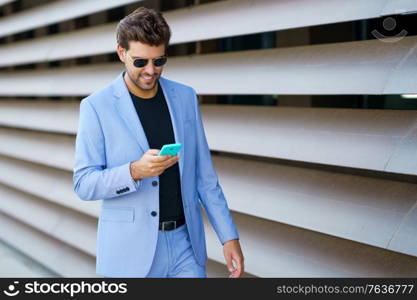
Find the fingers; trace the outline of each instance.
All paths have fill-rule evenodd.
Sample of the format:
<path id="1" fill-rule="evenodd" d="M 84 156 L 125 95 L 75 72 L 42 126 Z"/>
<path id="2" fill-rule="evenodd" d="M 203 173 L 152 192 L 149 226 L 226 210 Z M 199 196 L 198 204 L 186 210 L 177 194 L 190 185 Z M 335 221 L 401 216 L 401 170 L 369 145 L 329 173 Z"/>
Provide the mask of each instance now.
<path id="1" fill-rule="evenodd" d="M 228 269 L 230 273 L 229 278 L 237 278 L 241 277 L 244 271 L 244 269 L 243 258 L 239 255 L 235 253 L 231 253 L 230 256 L 230 258 L 226 258 L 227 266 Z M 230 260 L 230 264 L 229 262 Z"/>
<path id="2" fill-rule="evenodd" d="M 164 170 L 169 168 L 174 165 L 178 161 L 178 157 L 173 157 L 168 160 L 163 162 L 161 166 L 163 169 Z"/>
<path id="3" fill-rule="evenodd" d="M 174 156 L 168 155 L 159 155 L 160 150 L 156 149 L 149 149 L 142 158 L 143 169 L 147 171 L 144 172 L 147 174 L 145 177 L 157 176 L 161 175 L 164 171 L 166 169 L 178 162 L 179 158 L 178 154 Z"/>
<path id="4" fill-rule="evenodd" d="M 243 271 L 243 261 L 239 258 L 235 260 L 236 264 L 237 264 L 237 268 L 235 272 L 235 277 L 240 277 L 242 275 Z"/>
<path id="5" fill-rule="evenodd" d="M 148 159 L 153 163 L 158 163 L 163 162 L 169 159 L 170 157 L 170 155 L 164 155 L 158 156 L 160 155 L 154 155 L 156 156 L 152 156 Z"/>
<path id="6" fill-rule="evenodd" d="M 171 165 L 175 164 L 178 160 L 179 159 L 179 155 L 173 156 L 172 157 L 169 155 L 165 155 L 161 156 L 156 156 L 151 158 L 151 162 L 155 164 L 153 165 L 158 168 L 160 167 L 164 167 L 166 168 Z"/>
<path id="7" fill-rule="evenodd" d="M 159 155 L 160 150 L 158 149 L 150 149 L 145 153 L 148 155 L 148 159 L 152 162 L 158 163 L 156 162 L 162 162 L 172 157 L 172 155 Z"/>
<path id="8" fill-rule="evenodd" d="M 232 277 L 233 273 L 235 269 L 232 263 L 232 258 L 231 256 L 227 256 L 226 259 L 226 263 L 228 271 L 232 274 L 228 277 Z"/>
<path id="9" fill-rule="evenodd" d="M 158 155 L 160 151 L 159 149 L 148 149 L 150 150 L 146 151 L 146 154 L 154 155 Z"/>
<path id="10" fill-rule="evenodd" d="M 238 264 L 237 264 L 235 259 L 232 259 L 232 262 L 234 262 L 234 265 L 238 265 L 236 267 L 234 266 L 232 270 L 233 271 L 228 270 L 232 273 L 230 273 L 229 278 L 236 278 L 240 277 L 241 273 L 242 273 L 240 269 L 239 268 Z"/>
<path id="11" fill-rule="evenodd" d="M 173 165 L 178 162 L 179 158 L 179 155 L 177 155 L 172 157 L 168 160 L 167 161 L 168 167 L 172 166 Z"/>
<path id="12" fill-rule="evenodd" d="M 150 169 L 150 170 L 153 175 L 154 176 L 158 176 L 164 172 L 165 170 L 166 169 L 178 162 L 179 157 L 178 155 L 161 162 L 153 162 L 151 163 L 152 165 Z"/>

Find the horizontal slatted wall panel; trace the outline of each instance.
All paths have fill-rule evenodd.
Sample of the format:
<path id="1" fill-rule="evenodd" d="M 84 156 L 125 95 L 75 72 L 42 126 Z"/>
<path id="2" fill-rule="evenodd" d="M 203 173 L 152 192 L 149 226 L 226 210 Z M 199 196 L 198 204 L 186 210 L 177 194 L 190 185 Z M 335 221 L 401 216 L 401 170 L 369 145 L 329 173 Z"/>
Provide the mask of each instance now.
<path id="1" fill-rule="evenodd" d="M 193 86 L 199 94 L 338 94 L 378 94 L 417 93 L 417 72 L 413 72 L 417 67 L 417 37 L 407 37 L 396 43 L 383 43 L 377 40 L 272 49 L 229 52 L 171 58 L 162 76 Z M 0 75 L 0 95 L 9 96 L 15 95 L 24 96 L 29 95 L 46 96 L 50 95 L 54 96 L 63 95 L 69 96 L 90 94 L 113 80 L 122 69 L 121 63 L 111 63 L 38 71 L 10 71 Z M 262 74 L 262 79 L 258 78 L 258 74 Z M 230 78 L 239 78 L 239 80 L 230 80 Z"/>
<path id="2" fill-rule="evenodd" d="M 417 111 L 369 110 L 306 108 L 277 107 L 273 108 L 238 106 L 202 105 L 201 109 L 206 126 L 206 134 L 212 150 L 231 153 L 298 161 L 412 175 L 417 175 L 417 163 L 412 158 L 414 154 L 413 150 L 417 145 Z M 53 103 L 45 101 L 9 101 L 0 101 L 0 125 L 12 127 L 70 134 L 76 134 L 78 119 L 78 102 Z M 19 139 L 19 135 L 3 137 L 0 130 L 0 138 L 8 139 Z M 240 146 L 250 139 L 251 143 L 244 148 Z M 12 117 L 18 113 L 23 117 L 18 119 Z M 61 145 L 69 139 L 62 137 Z M 9 153 L 13 152 L 14 148 L 10 146 Z M 237 136 L 236 132 L 247 133 Z M 302 149 L 309 149 L 308 153 Z M 230 119 L 233 114 L 233 123 Z M 261 143 L 263 148 L 258 148 Z M 251 122 L 246 121 L 250 118 Z"/>
<path id="3" fill-rule="evenodd" d="M 255 2 L 248 0 L 232 0 L 209 3 L 184 9 L 169 11 L 164 15 L 171 27 L 173 34 L 170 44 L 174 44 L 232 36 L 302 27 L 312 25 L 350 21 L 354 20 L 378 17 L 382 14 L 393 14 L 398 12 L 397 6 L 393 5 L 394 1 L 385 2 L 381 1 L 344 0 L 284 1 L 259 0 Z M 118 22 L 101 25 L 33 40 L 17 42 L 0 48 L 0 66 L 17 65 L 21 64 L 106 53 L 115 52 L 114 31 Z M 417 9 L 416 1 L 405 1 L 402 12 L 409 12 Z M 211 24 L 223 24 L 212 28 Z M 31 50 L 31 54 L 27 55 L 28 46 Z M 94 43 L 89 42 L 94 35 Z M 246 22 L 249 18 L 252 22 Z M 212 30 L 204 30 L 209 27 Z M 324 6 L 327 12 L 323 11 Z"/>
<path id="4" fill-rule="evenodd" d="M 0 6 L 2 6 L 6 4 L 10 3 L 17 0 L 0 0 Z"/>
<path id="5" fill-rule="evenodd" d="M 264 277 L 383 277 L 417 277 L 416 256 L 410 256 L 345 240 L 306 230 L 241 214 L 232 213 L 241 234 L 242 250 L 245 254 L 245 267 L 257 276 Z M 208 245 L 208 251 L 213 259 L 219 261 L 223 260 L 221 249 L 217 247 L 217 238 L 212 228 L 206 225 Z"/>
<path id="6" fill-rule="evenodd" d="M 127 4 L 134 2 L 140 2 L 140 0 L 70 0 L 61 0 L 59 1 L 52 1 L 51 3 L 23 11 L 4 18 L 0 19 L 0 37 L 1 37 L 28 30 L 55 23 L 91 14 L 100 11 Z"/>

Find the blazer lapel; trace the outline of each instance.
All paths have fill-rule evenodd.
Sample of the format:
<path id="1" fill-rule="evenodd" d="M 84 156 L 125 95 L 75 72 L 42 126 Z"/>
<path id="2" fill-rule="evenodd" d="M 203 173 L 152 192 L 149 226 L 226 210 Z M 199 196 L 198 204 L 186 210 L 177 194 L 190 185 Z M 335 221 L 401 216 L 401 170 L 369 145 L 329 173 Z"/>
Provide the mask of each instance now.
<path id="1" fill-rule="evenodd" d="M 179 162 L 180 175 L 182 176 L 183 172 L 184 160 L 184 124 L 181 107 L 181 102 L 178 95 L 174 85 L 170 84 L 166 79 L 161 76 L 159 81 L 167 103 L 171 118 L 173 128 L 175 137 L 175 142 L 183 145 L 179 153 L 180 157 Z"/>
<path id="2" fill-rule="evenodd" d="M 113 83 L 115 100 L 115 105 L 117 110 L 121 116 L 126 126 L 130 131 L 135 138 L 141 149 L 145 152 L 149 150 L 149 145 L 142 125 L 140 121 L 128 90 L 125 84 L 123 77 L 123 71 Z"/>

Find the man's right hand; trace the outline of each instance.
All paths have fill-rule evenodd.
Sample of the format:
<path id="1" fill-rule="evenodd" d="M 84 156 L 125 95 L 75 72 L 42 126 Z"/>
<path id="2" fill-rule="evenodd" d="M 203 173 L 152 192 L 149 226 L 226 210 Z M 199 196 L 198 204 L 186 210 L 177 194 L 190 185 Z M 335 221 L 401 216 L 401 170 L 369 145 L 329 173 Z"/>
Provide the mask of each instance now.
<path id="1" fill-rule="evenodd" d="M 130 163 L 130 171 L 132 178 L 136 181 L 147 177 L 151 177 L 158 176 L 164 172 L 164 170 L 168 168 L 177 163 L 179 157 L 178 153 L 176 156 L 166 155 L 158 156 L 160 150 L 156 149 L 150 149 L 138 160 Z"/>

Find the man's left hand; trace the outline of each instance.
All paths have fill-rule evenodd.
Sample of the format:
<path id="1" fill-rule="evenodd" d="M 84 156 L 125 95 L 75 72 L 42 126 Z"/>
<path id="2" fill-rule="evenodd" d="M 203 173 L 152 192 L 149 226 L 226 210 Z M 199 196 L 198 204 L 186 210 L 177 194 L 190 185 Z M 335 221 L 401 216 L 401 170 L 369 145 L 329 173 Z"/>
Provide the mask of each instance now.
<path id="1" fill-rule="evenodd" d="M 237 278 L 241 276 L 243 274 L 244 270 L 244 259 L 240 245 L 239 241 L 238 239 L 234 239 L 226 242 L 223 246 L 223 250 L 226 261 L 227 267 L 230 273 L 229 278 Z M 235 263 L 236 267 L 233 265 L 233 261 Z"/>

